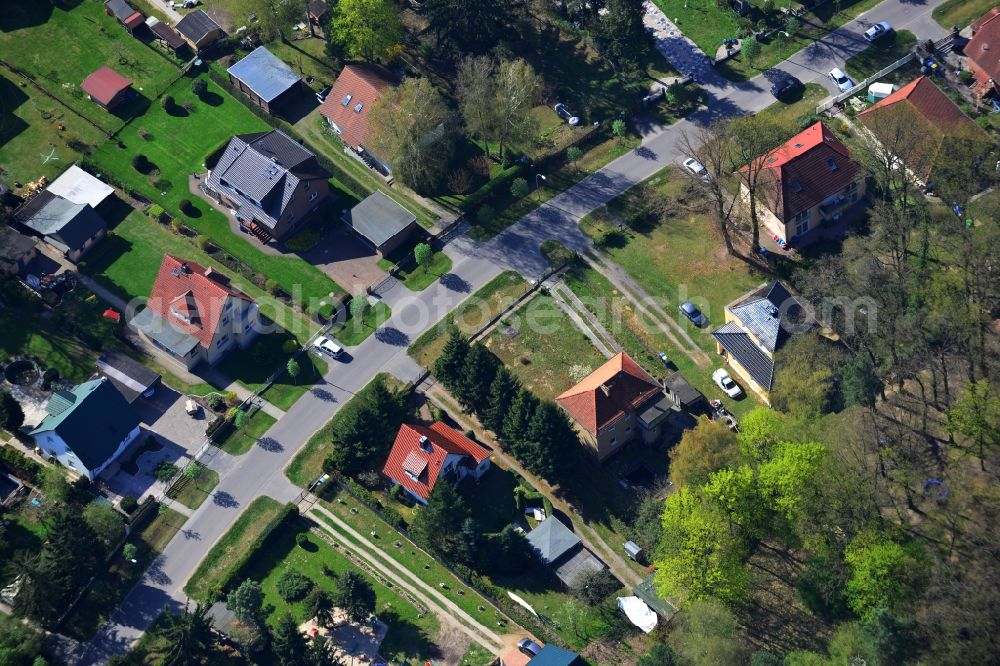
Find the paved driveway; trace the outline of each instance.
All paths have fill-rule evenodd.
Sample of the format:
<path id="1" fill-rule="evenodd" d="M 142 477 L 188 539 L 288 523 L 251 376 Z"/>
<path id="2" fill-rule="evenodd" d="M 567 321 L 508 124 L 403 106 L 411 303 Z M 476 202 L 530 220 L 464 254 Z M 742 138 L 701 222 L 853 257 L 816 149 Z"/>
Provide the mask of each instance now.
<path id="1" fill-rule="evenodd" d="M 376 265 L 379 259 L 377 254 L 343 224 L 337 224 L 333 230 L 325 233 L 315 247 L 300 255 L 303 259 L 317 267 L 337 283 L 353 294 L 363 293 L 366 287 L 382 279 L 387 274 Z"/>

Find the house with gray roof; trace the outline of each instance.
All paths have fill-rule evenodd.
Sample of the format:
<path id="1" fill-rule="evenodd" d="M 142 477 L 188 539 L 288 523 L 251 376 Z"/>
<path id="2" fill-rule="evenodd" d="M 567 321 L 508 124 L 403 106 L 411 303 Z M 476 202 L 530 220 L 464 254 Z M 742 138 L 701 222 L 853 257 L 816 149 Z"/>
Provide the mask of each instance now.
<path id="1" fill-rule="evenodd" d="M 231 84 L 242 92 L 255 104 L 271 113 L 278 109 L 301 93 L 303 86 L 301 78 L 283 61 L 274 55 L 265 46 L 260 46 L 227 70 Z"/>
<path id="2" fill-rule="evenodd" d="M 711 334 L 716 340 L 718 353 L 724 356 L 730 367 L 769 405 L 769 393 L 773 389 L 777 355 L 792 335 L 809 331 L 816 324 L 806 314 L 801 305 L 779 280 L 760 286 L 725 306 L 725 324 Z"/>
<path id="3" fill-rule="evenodd" d="M 578 537 L 556 517 L 550 515 L 526 536 L 528 543 L 543 564 L 552 568 L 557 577 L 569 587 L 573 586 L 578 577 L 590 571 L 600 571 L 606 566 L 586 548 Z"/>
<path id="4" fill-rule="evenodd" d="M 160 375 L 126 354 L 115 350 L 111 350 L 104 353 L 96 362 L 97 369 L 99 376 L 107 378 L 130 404 L 134 403 L 141 397 L 151 398 L 162 380 Z"/>
<path id="5" fill-rule="evenodd" d="M 46 408 L 46 417 L 29 433 L 46 458 L 53 457 L 60 463 L 92 481 L 118 457 L 140 433 L 140 418 L 107 377 L 82 383 L 71 391 L 58 391 L 53 394 Z"/>
<path id="6" fill-rule="evenodd" d="M 301 228 L 310 215 L 319 209 L 329 195 L 328 174 L 318 163 L 315 155 L 279 130 L 272 130 L 267 132 L 239 135 L 232 138 L 217 162 L 210 170 L 206 186 L 215 197 L 234 212 L 242 228 L 266 243 L 273 239 L 280 240 Z"/>
<path id="7" fill-rule="evenodd" d="M 211 16 L 201 9 L 197 9 L 184 16 L 175 26 L 177 31 L 196 53 L 206 50 L 213 45 L 226 34 L 222 28 Z"/>
<path id="8" fill-rule="evenodd" d="M 76 263 L 106 235 L 106 226 L 103 220 L 89 203 L 77 203 L 46 190 L 38 194 L 15 213 L 15 218 L 22 230 L 29 234 L 42 238 L 44 242 L 60 251 L 71 262 Z"/>
<path id="9" fill-rule="evenodd" d="M 408 240 L 416 228 L 416 217 L 381 191 L 376 191 L 353 208 L 343 213 L 343 221 L 359 235 L 364 242 L 371 247 L 382 257 L 388 255 Z"/>

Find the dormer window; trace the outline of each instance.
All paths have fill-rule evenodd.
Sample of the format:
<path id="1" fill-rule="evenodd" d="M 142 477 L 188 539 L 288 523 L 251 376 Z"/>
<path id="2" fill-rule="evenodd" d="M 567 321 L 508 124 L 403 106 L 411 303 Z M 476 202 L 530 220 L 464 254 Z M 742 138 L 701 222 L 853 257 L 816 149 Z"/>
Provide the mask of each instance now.
<path id="1" fill-rule="evenodd" d="M 343 98 L 342 105 L 342 106 L 347 107 L 350 103 L 352 98 L 352 94 L 348 94 Z"/>
<path id="2" fill-rule="evenodd" d="M 171 306 L 170 311 L 171 315 L 184 322 L 190 325 L 191 321 L 189 316 L 183 314 L 175 308 Z"/>

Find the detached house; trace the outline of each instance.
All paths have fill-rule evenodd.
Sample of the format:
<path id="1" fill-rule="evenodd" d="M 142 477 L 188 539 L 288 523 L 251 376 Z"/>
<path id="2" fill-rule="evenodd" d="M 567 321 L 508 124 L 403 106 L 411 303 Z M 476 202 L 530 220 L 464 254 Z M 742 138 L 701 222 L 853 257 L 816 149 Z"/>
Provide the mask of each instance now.
<path id="1" fill-rule="evenodd" d="M 254 300 L 230 285 L 229 278 L 218 271 L 165 254 L 146 307 L 131 320 L 130 325 L 137 330 L 169 359 L 189 369 L 202 361 L 213 365 L 235 346 L 245 348 L 257 335 L 258 308 Z"/>
<path id="2" fill-rule="evenodd" d="M 784 240 L 791 246 L 804 246 L 821 238 L 847 215 L 852 205 L 865 196 L 866 186 L 864 171 L 851 158 L 847 147 L 821 122 L 817 122 L 768 154 L 756 159 L 764 161 L 763 165 L 753 165 L 758 168 L 757 199 L 758 214 L 768 234 Z M 741 181 L 741 194 L 745 203 L 750 200 L 745 176 Z M 745 175 L 749 170 L 745 165 L 739 172 Z M 844 227 L 838 226 L 838 233 L 842 233 Z"/>
<path id="3" fill-rule="evenodd" d="M 47 414 L 41 423 L 30 432 L 45 458 L 54 457 L 62 464 L 92 481 L 124 451 L 140 432 L 138 415 L 109 380 L 102 378 L 83 383 L 71 391 L 59 391 L 53 394 L 46 408 Z"/>
<path id="4" fill-rule="evenodd" d="M 801 305 L 788 291 L 779 280 L 761 286 L 735 300 L 725 307 L 725 324 L 711 334 L 717 343 L 717 350 L 745 383 L 770 405 L 769 393 L 773 389 L 777 354 L 793 334 L 804 332 L 812 327 L 813 322 L 807 318 Z"/>
<path id="5" fill-rule="evenodd" d="M 210 172 L 205 185 L 223 203 L 235 211 L 241 225 L 263 242 L 284 238 L 301 227 L 311 213 L 316 211 L 329 195 L 329 174 L 319 166 L 315 155 L 279 130 L 234 136 Z"/>
<path id="6" fill-rule="evenodd" d="M 382 96 L 385 89 L 393 85 L 387 76 L 372 67 L 352 64 L 344 67 L 320 108 L 322 114 L 330 124 L 331 128 L 339 135 L 346 146 L 353 150 L 372 168 L 386 175 L 391 171 L 387 163 L 371 151 L 370 144 L 372 133 L 368 123 L 368 115 L 372 107 Z"/>
<path id="7" fill-rule="evenodd" d="M 967 69 L 976 80 L 972 93 L 980 99 L 1000 97 L 1000 7 L 995 7 L 971 24 L 972 37 L 964 48 Z"/>
<path id="8" fill-rule="evenodd" d="M 619 353 L 572 388 L 557 397 L 556 402 L 576 421 L 583 433 L 583 440 L 601 461 L 620 450 L 624 444 L 637 438 L 644 443 L 657 441 L 669 421 L 681 413 L 674 399 L 666 394 L 663 387 L 625 353 Z"/>
<path id="9" fill-rule="evenodd" d="M 382 471 L 394 484 L 400 485 L 420 503 L 426 504 L 430 493 L 440 479 L 450 475 L 457 481 L 470 476 L 478 481 L 490 466 L 490 454 L 485 448 L 441 422 L 436 422 L 429 427 L 405 424 L 401 426 Z"/>

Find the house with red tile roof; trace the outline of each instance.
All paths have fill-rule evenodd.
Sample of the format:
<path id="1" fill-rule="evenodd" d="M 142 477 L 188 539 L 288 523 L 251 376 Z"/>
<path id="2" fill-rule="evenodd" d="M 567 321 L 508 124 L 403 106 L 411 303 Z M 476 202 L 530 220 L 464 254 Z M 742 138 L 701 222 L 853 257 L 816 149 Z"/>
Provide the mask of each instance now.
<path id="1" fill-rule="evenodd" d="M 162 353 L 164 357 L 189 369 L 203 361 L 213 365 L 234 347 L 244 348 L 256 337 L 259 324 L 258 308 L 254 300 L 231 285 L 228 277 L 217 270 L 165 254 L 145 308 L 130 321 L 130 325 Z"/>
<path id="2" fill-rule="evenodd" d="M 947 150 L 954 140 L 982 141 L 985 145 L 989 145 L 989 136 L 927 77 L 921 76 L 869 108 L 858 114 L 857 118 L 874 136 L 888 141 L 899 125 L 914 128 L 908 131 L 914 136 L 922 137 L 921 145 L 917 146 L 907 158 L 907 166 L 912 173 L 925 182 L 930 181 L 940 153 Z"/>
<path id="3" fill-rule="evenodd" d="M 107 66 L 100 68 L 85 78 L 81 85 L 82 89 L 93 101 L 106 110 L 111 110 L 129 98 L 133 94 L 132 82 Z"/>
<path id="4" fill-rule="evenodd" d="M 582 433 L 582 438 L 601 462 L 622 449 L 626 443 L 637 438 L 647 443 L 657 440 L 668 421 L 682 412 L 666 393 L 663 387 L 628 355 L 622 352 L 613 357 L 573 387 L 556 397 L 556 403 L 576 421 Z"/>
<path id="5" fill-rule="evenodd" d="M 845 227 L 841 224 L 851 212 L 851 206 L 866 195 L 865 173 L 852 159 L 846 146 L 821 122 L 817 122 L 769 153 L 758 158 L 764 161 L 758 176 L 758 214 L 768 236 L 777 237 L 796 247 L 807 245 L 825 236 L 843 233 Z M 749 201 L 749 193 L 745 179 L 741 179 L 741 193 L 745 203 Z M 749 168 L 745 165 L 739 172 L 746 174 Z"/>
<path id="6" fill-rule="evenodd" d="M 966 67 L 976 80 L 973 91 L 979 98 L 1000 97 L 1000 7 L 995 7 L 971 24 L 972 37 L 965 46 L 963 52 L 966 58 Z"/>
<path id="7" fill-rule="evenodd" d="M 368 120 L 370 110 L 382 96 L 385 89 L 394 86 L 388 76 L 375 68 L 356 64 L 349 64 L 344 67 L 319 110 L 345 144 L 358 153 L 373 168 L 387 174 L 389 170 L 388 164 L 371 151 L 370 144 L 372 133 Z"/>
<path id="8" fill-rule="evenodd" d="M 402 424 L 381 472 L 394 483 L 401 486 L 420 503 L 426 504 L 430 493 L 440 479 L 449 477 L 457 482 L 469 476 L 478 481 L 490 466 L 490 452 L 485 448 L 441 422 L 436 422 L 429 426 Z"/>

